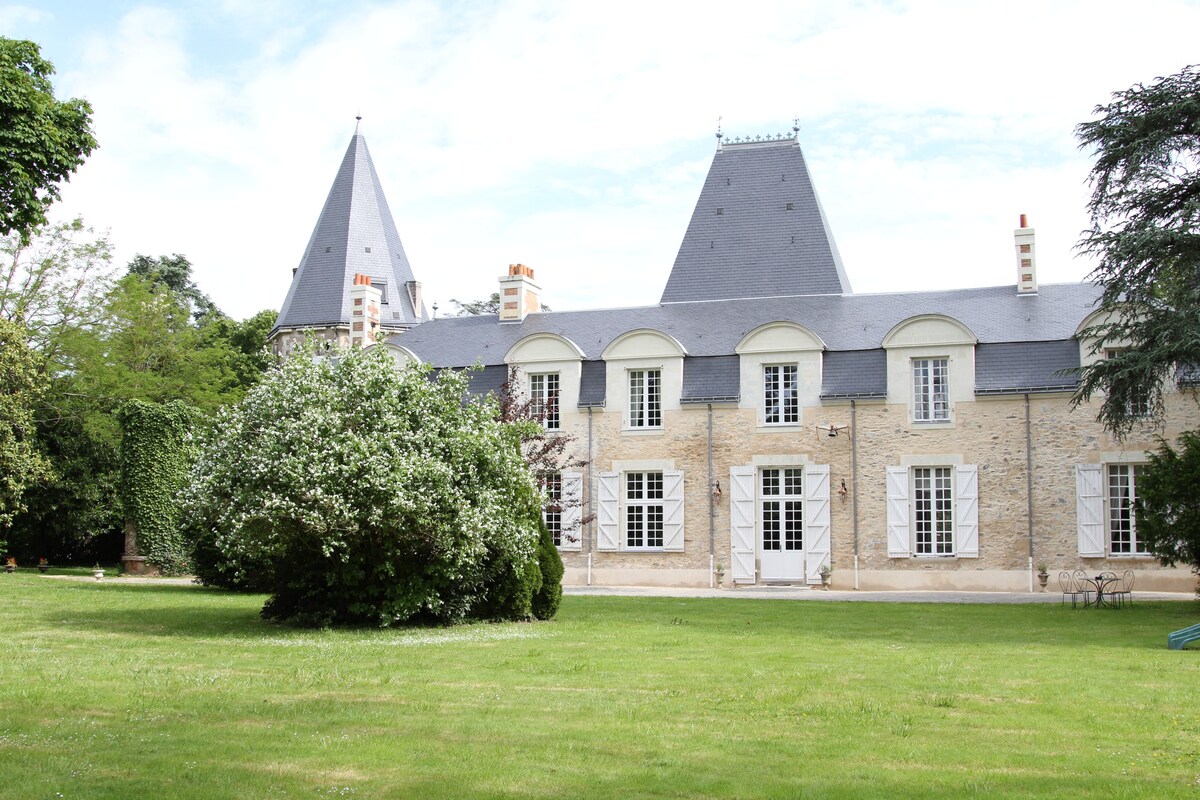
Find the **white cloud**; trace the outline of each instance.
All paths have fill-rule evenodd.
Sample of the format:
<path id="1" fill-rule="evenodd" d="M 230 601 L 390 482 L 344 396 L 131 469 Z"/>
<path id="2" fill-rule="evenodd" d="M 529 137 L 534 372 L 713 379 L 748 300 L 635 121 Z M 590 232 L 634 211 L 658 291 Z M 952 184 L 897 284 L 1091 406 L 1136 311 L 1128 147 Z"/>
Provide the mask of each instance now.
<path id="1" fill-rule="evenodd" d="M 1020 212 L 1029 213 L 1038 230 L 1041 280 L 1079 280 L 1088 270 L 1070 251 L 1082 225 L 1088 155 L 1077 152 L 1071 129 L 1114 90 L 1178 70 L 1191 57 L 1200 11 L 1194 4 L 1161 0 L 1131 7 L 1113 2 L 1020 2 L 1007 4 L 762 2 L 736 8 L 725 3 L 362 2 L 332 9 L 321 3 L 225 3 L 213 7 L 143 6 L 72 32 L 64 8 L 56 11 L 55 35 L 73 43 L 55 53 L 60 91 L 91 99 L 101 146 L 65 193 L 65 210 L 112 229 L 121 254 L 183 252 L 194 261 L 201 286 L 236 317 L 280 304 L 359 114 L 409 257 L 431 303 L 485 296 L 510 261 L 533 265 L 556 309 L 656 302 L 711 160 L 717 115 L 729 134 L 777 133 L 800 117 L 802 142 L 853 284 L 860 291 L 1012 282 L 1011 231 Z"/>

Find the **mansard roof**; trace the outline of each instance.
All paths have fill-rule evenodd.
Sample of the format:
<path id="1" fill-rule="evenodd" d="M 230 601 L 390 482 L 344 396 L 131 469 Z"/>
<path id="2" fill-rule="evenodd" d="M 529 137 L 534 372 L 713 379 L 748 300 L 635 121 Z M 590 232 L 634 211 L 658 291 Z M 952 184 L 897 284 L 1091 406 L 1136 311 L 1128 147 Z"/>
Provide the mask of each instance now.
<path id="1" fill-rule="evenodd" d="M 667 304 L 645 307 L 531 314 L 520 325 L 500 324 L 495 315 L 442 318 L 425 323 L 393 339 L 413 351 L 423 361 L 439 367 L 460 368 L 482 363 L 485 371 L 472 380 L 471 393 L 485 393 L 503 380 L 505 355 L 515 342 L 537 333 L 551 333 L 572 339 L 583 351 L 580 406 L 604 406 L 604 351 L 615 340 L 631 330 L 652 329 L 675 338 L 685 350 L 681 403 L 736 402 L 739 391 L 738 344 L 746 334 L 765 324 L 783 321 L 803 325 L 827 344 L 823 359 L 821 395 L 823 399 L 884 398 L 887 392 L 887 358 L 884 339 L 897 324 L 922 314 L 949 316 L 976 334 L 976 393 L 981 395 L 1072 390 L 1077 378 L 1064 372 L 1079 365 L 1079 343 L 1073 338 L 1080 321 L 1092 312 L 1101 290 L 1092 283 L 1042 285 L 1037 295 L 1019 296 L 1012 286 L 903 293 L 812 296 Z"/>
<path id="2" fill-rule="evenodd" d="M 801 148 L 794 138 L 775 140 L 722 144 L 715 155 L 661 299 L 662 303 L 807 295 L 841 295 L 852 291 L 835 243 L 814 188 Z"/>
<path id="3" fill-rule="evenodd" d="M 599 360 L 606 347 L 619 336 L 634 329 L 652 329 L 674 337 L 692 357 L 733 355 L 745 334 L 764 324 L 783 320 L 803 325 L 824 341 L 829 351 L 879 350 L 887 333 L 901 321 L 922 314 L 941 314 L 961 322 L 978 337 L 979 344 L 1064 341 L 1073 339 L 1078 323 L 1093 311 L 1100 289 L 1092 283 L 1070 284 L 1042 284 L 1036 296 L 1019 296 L 1013 285 L 940 291 L 788 297 L 667 304 L 646 307 L 534 313 L 520 324 L 500 324 L 495 315 L 440 318 L 413 328 L 396 340 L 411 350 L 423 361 L 442 367 L 501 364 L 510 346 L 534 333 L 553 333 L 570 339 L 584 351 L 584 361 Z"/>
<path id="4" fill-rule="evenodd" d="M 351 317 L 350 291 L 355 273 L 368 275 L 382 291 L 381 324 L 384 328 L 402 328 L 421 322 L 426 316 L 422 303 L 415 309 L 408 287 L 414 277 L 364 138 L 358 131 L 353 136 L 295 274 L 276 323 L 276 329 L 348 325 Z"/>

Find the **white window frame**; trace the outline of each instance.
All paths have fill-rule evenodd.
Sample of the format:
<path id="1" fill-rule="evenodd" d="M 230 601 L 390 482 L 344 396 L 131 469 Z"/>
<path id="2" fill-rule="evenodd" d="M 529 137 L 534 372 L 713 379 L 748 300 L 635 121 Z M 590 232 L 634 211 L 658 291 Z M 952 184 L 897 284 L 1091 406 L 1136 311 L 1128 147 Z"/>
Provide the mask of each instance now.
<path id="1" fill-rule="evenodd" d="M 626 472 L 622 475 L 623 523 L 623 541 L 626 550 L 662 550 L 665 542 L 664 519 L 665 512 L 664 475 L 662 471 L 647 470 Z M 638 541 L 633 541 L 636 533 Z"/>
<path id="2" fill-rule="evenodd" d="M 1117 557 L 1150 556 L 1137 535 L 1135 505 L 1137 494 L 1137 480 L 1145 464 L 1124 462 L 1104 464 L 1105 492 L 1105 527 L 1108 554 Z M 1118 549 L 1119 545 L 1129 549 Z"/>
<path id="3" fill-rule="evenodd" d="M 783 540 L 789 531 L 787 514 L 791 513 L 792 535 L 798 538 L 793 549 L 804 549 L 805 515 L 804 470 L 803 466 L 787 467 L 772 466 L 759 468 L 757 484 L 757 512 L 763 550 L 782 551 Z M 776 547 L 768 547 L 768 533 L 772 525 L 776 525 Z M 774 492 L 768 492 L 768 477 L 774 472 Z M 774 519 L 768 514 L 768 504 L 774 504 Z M 792 492 L 787 492 L 789 478 L 792 482 Z"/>
<path id="4" fill-rule="evenodd" d="M 762 380 L 764 419 L 764 425 L 799 425 L 800 417 L 799 388 L 799 367 L 797 363 L 765 364 L 762 371 Z"/>
<path id="5" fill-rule="evenodd" d="M 628 403 L 627 423 L 630 429 L 657 429 L 662 427 L 662 368 L 627 369 Z"/>
<path id="6" fill-rule="evenodd" d="M 978 466 L 971 464 L 920 463 L 906 466 L 887 467 L 887 553 L 889 558 L 979 558 L 979 510 Z M 937 503 L 937 497 L 927 498 L 918 493 L 926 491 L 923 482 L 927 473 L 930 479 L 935 478 L 935 472 L 944 471 L 949 502 L 943 506 L 943 534 L 948 530 L 949 541 L 944 540 L 939 553 L 936 517 L 922 514 L 927 511 L 932 515 L 936 506 L 923 507 L 924 502 Z M 920 541 L 923 532 L 918 529 L 926 523 L 930 523 L 928 544 Z"/>
<path id="7" fill-rule="evenodd" d="M 911 369 L 913 384 L 912 406 L 911 410 L 913 422 L 926 423 L 950 422 L 950 388 L 949 357 L 917 357 L 911 360 Z"/>
<path id="8" fill-rule="evenodd" d="M 655 552 L 681 552 L 685 550 L 685 535 L 684 518 L 685 492 L 684 473 L 669 466 L 671 462 L 646 461 L 642 463 L 614 464 L 618 471 L 599 473 L 597 486 L 598 494 L 596 537 L 596 551 Z M 631 507 L 643 510 L 638 519 L 643 522 L 647 519 L 644 511 L 648 508 L 656 512 L 661 520 L 652 527 L 661 530 L 661 545 L 655 546 L 646 540 L 644 526 L 641 544 L 629 545 Z M 630 475 L 661 475 L 661 488 L 649 493 L 656 496 L 645 497 L 646 491 L 635 492 L 635 497 L 630 497 Z M 564 478 L 564 495 L 570 493 L 572 484 Z"/>
<path id="9" fill-rule="evenodd" d="M 539 479 L 547 501 L 543 509 L 543 520 L 552 537 L 555 547 L 562 547 L 562 525 L 563 519 L 562 496 L 562 473 L 558 472 L 542 474 Z"/>
<path id="10" fill-rule="evenodd" d="M 955 502 L 954 469 L 950 466 L 914 466 L 909 469 L 913 555 L 918 558 L 937 558 L 952 557 L 956 555 Z"/>
<path id="11" fill-rule="evenodd" d="M 561 380 L 559 372 L 546 372 L 544 373 L 530 373 L 528 377 L 530 400 L 541 419 L 543 427 L 547 430 L 561 430 L 560 402 L 561 394 Z"/>

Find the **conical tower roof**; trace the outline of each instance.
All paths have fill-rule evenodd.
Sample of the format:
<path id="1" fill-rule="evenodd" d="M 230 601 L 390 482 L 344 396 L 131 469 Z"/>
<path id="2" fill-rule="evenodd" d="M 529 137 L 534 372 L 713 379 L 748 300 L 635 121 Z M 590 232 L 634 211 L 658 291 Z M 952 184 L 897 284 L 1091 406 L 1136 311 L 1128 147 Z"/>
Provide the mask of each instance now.
<path id="1" fill-rule="evenodd" d="M 425 320 L 426 313 L 418 298 L 416 309 L 408 288 L 414 277 L 363 136 L 356 131 L 350 143 L 300 262 L 277 320 L 275 329 L 335 326 L 348 326 L 351 319 L 351 288 L 355 274 L 366 274 L 382 292 L 381 323 L 382 328 L 406 328 Z"/>
<path id="2" fill-rule="evenodd" d="M 801 149 L 795 138 L 723 144 L 716 153 L 660 302 L 664 303 L 805 295 L 851 293 L 850 285 L 811 180 Z"/>

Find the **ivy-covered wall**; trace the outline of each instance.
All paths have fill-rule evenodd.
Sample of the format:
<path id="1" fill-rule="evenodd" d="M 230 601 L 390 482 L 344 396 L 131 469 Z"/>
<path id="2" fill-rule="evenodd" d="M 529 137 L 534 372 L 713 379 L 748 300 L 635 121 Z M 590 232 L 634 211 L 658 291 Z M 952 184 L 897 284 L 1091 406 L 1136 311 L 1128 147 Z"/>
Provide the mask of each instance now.
<path id="1" fill-rule="evenodd" d="M 192 408 L 177 400 L 162 404 L 133 400 L 123 405 L 117 414 L 122 430 L 121 457 L 121 494 L 128 527 L 134 532 L 137 552 L 164 574 L 180 574 L 188 571 L 188 550 L 179 528 L 180 514 L 178 496 L 187 479 L 191 459 L 189 434 L 194 420 Z"/>

